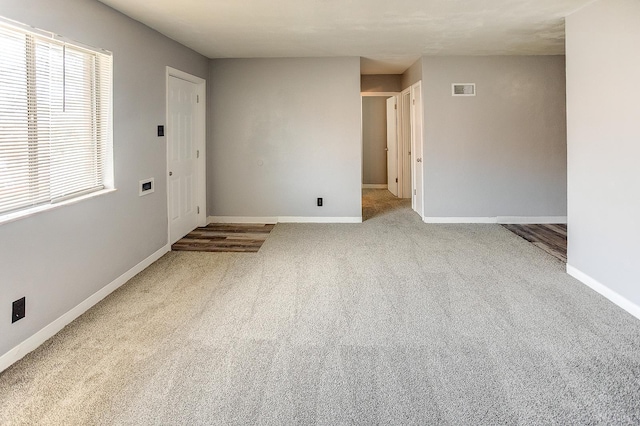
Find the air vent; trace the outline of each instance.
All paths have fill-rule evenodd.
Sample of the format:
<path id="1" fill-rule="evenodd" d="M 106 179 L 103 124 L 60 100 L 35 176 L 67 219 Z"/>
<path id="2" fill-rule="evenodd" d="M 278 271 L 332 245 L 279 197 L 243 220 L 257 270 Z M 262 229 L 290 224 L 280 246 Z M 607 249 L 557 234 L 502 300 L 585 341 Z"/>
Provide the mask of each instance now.
<path id="1" fill-rule="evenodd" d="M 475 83 L 453 83 L 452 86 L 452 96 L 476 96 L 476 90 Z"/>

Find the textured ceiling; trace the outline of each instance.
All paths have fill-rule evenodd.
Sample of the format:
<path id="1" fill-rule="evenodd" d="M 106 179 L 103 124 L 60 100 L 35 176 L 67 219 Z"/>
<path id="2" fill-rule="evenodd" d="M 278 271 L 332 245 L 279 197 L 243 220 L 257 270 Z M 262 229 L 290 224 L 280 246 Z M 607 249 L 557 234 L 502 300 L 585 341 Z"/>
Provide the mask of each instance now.
<path id="1" fill-rule="evenodd" d="M 99 0 L 210 58 L 359 56 L 361 60 L 363 74 L 401 73 L 419 57 L 425 55 L 459 55 L 564 54 L 564 17 L 594 0 L 293 0 Z"/>

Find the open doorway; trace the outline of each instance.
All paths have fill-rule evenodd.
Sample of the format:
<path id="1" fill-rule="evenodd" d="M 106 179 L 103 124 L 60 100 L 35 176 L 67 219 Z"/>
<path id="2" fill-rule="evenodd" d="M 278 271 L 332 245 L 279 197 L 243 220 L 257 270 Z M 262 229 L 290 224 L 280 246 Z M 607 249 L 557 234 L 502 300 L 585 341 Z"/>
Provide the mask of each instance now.
<path id="1" fill-rule="evenodd" d="M 393 109 L 399 93 L 393 92 L 362 93 L 362 147 L 363 151 L 362 178 L 363 188 L 370 189 L 391 189 L 392 194 L 397 192 L 394 187 L 397 176 L 391 159 L 395 150 L 392 139 L 397 138 L 397 122 L 395 109 L 388 111 L 389 103 Z"/>
<path id="2" fill-rule="evenodd" d="M 363 186 L 363 219 L 371 218 L 385 210 L 385 206 L 391 208 L 400 203 L 411 205 L 411 200 L 413 196 L 413 187 L 411 165 L 412 128 L 411 124 L 412 108 L 412 94 L 410 88 L 402 92 L 378 92 L 362 93 L 362 124 L 363 162 L 362 166 L 363 174 L 362 178 Z"/>

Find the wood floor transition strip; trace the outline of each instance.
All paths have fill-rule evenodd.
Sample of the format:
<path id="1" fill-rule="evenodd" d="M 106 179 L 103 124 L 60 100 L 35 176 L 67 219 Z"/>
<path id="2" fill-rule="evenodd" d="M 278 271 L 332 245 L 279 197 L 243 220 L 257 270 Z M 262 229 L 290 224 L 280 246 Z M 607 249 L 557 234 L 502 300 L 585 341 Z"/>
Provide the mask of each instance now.
<path id="1" fill-rule="evenodd" d="M 502 225 L 512 232 L 530 242 L 563 262 L 567 262 L 567 224 L 529 224 L 525 225 L 507 224 Z"/>
<path id="2" fill-rule="evenodd" d="M 271 224 L 211 224 L 205 227 L 197 228 L 171 246 L 173 251 L 227 252 L 258 252 L 260 248 L 265 241 L 275 225 Z"/>

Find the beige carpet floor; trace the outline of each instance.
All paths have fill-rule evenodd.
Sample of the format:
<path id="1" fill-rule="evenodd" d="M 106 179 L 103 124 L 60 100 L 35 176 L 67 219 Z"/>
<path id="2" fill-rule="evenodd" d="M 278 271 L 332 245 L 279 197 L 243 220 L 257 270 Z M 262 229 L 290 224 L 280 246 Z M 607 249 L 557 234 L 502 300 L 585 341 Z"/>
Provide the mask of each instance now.
<path id="1" fill-rule="evenodd" d="M 394 200 L 387 191 L 365 190 L 364 215 L 368 220 L 361 224 L 277 224 L 259 253 L 210 253 L 170 252 L 0 376 L 0 424 L 102 425 L 355 424 L 640 424 L 640 322 L 564 273 L 564 264 L 499 225 L 428 225 L 421 222 L 405 200 Z"/>

